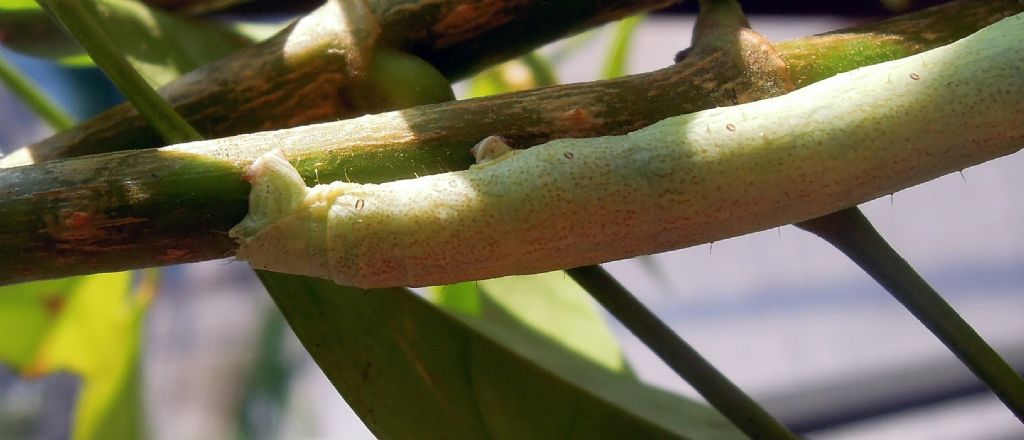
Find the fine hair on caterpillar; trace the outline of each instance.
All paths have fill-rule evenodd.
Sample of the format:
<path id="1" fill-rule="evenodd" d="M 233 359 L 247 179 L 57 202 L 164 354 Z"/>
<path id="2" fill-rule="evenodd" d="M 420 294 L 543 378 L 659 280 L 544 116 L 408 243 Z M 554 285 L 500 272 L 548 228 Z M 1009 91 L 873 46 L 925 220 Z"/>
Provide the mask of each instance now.
<path id="1" fill-rule="evenodd" d="M 1024 26 L 1015 15 L 950 45 L 907 58 L 851 71 L 776 98 L 668 118 L 627 135 L 577 139 L 559 139 L 525 150 L 510 150 L 499 137 L 486 137 L 473 151 L 478 163 L 466 170 L 380 184 L 330 183 L 307 188 L 294 168 L 277 152 L 267 153 L 251 166 L 250 214 L 230 232 L 240 241 L 237 256 L 262 269 L 321 277 L 359 287 L 424 286 L 581 266 L 681 248 L 813 218 L 1018 150 L 1024 137 Z"/>

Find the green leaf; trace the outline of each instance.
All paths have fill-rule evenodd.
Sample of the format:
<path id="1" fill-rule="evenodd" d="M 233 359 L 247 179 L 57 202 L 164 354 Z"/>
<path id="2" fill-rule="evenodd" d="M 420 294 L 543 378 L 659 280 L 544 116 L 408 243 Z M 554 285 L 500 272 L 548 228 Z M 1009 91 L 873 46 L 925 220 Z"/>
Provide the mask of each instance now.
<path id="1" fill-rule="evenodd" d="M 30 79 L 4 58 L 0 55 L 0 82 L 17 96 L 42 119 L 55 129 L 60 130 L 66 129 L 74 125 L 74 118 L 51 99 L 44 90 L 39 87 Z"/>
<path id="2" fill-rule="evenodd" d="M 101 18 L 105 14 L 96 10 L 90 0 L 84 2 L 63 0 L 38 0 L 41 5 L 79 42 L 111 81 L 125 96 L 167 143 L 178 143 L 202 140 L 202 136 L 183 119 L 154 89 L 152 81 L 147 81 L 139 70 L 135 68 L 115 42 L 120 39 L 114 37 Z"/>
<path id="3" fill-rule="evenodd" d="M 35 358 L 38 350 L 60 315 L 69 295 L 80 285 L 83 278 L 67 278 L 0 287 L 0 335 L 18 335 L 18 337 L 0 337 L 0 361 L 20 370 L 26 368 Z"/>
<path id="4" fill-rule="evenodd" d="M 646 15 L 635 15 L 621 20 L 617 26 L 605 64 L 602 70 L 602 79 L 609 79 L 623 76 L 628 73 L 628 56 L 630 52 L 630 45 L 638 25 L 643 21 Z"/>
<path id="5" fill-rule="evenodd" d="M 49 18 L 34 0 L 6 0 L 0 3 L 0 41 L 6 48 L 29 55 L 55 59 L 72 66 L 90 65 L 89 59 L 73 40 L 67 37 L 59 25 Z"/>
<path id="6" fill-rule="evenodd" d="M 542 344 L 553 344 L 612 371 L 629 373 L 628 368 L 618 343 L 593 301 L 585 291 L 562 271 L 535 275 L 507 277 L 433 288 L 438 305 L 450 311 L 461 313 L 468 320 L 480 320 L 505 327 L 507 331 L 524 333 L 523 338 L 540 338 Z"/>
<path id="7" fill-rule="evenodd" d="M 281 31 L 290 24 L 294 20 L 284 20 L 273 22 L 259 22 L 241 21 L 225 22 L 224 25 L 228 27 L 231 31 L 240 35 L 253 42 L 258 42 L 269 38 Z"/>
<path id="8" fill-rule="evenodd" d="M 98 439 L 136 439 L 144 436 L 139 376 L 140 346 L 142 316 L 152 296 L 151 283 L 143 282 L 147 288 L 142 293 L 133 294 L 130 271 L 0 287 L 0 334 L 19 336 L 0 338 L 0 360 L 30 378 L 59 371 L 73 372 L 83 378 L 73 429 L 73 437 L 81 440 Z"/>
<path id="9" fill-rule="evenodd" d="M 135 1 L 115 0 L 93 0 L 100 19 L 108 29 L 116 29 L 117 37 L 114 42 L 153 87 L 158 87 L 212 60 L 218 59 L 253 41 L 235 31 L 231 26 L 203 20 L 180 17 Z M 92 62 L 77 43 L 66 35 L 61 28 L 34 2 L 16 0 L 0 2 L 0 41 L 8 48 L 31 55 L 51 58 L 70 66 L 91 66 Z"/>
<path id="10" fill-rule="evenodd" d="M 717 413 L 707 407 L 639 383 L 568 352 L 528 342 L 522 334 L 480 319 L 465 319 L 445 313 L 406 289 L 361 290 L 314 278 L 258 271 L 261 279 L 297 335 L 338 390 L 374 433 L 382 438 L 742 438 L 742 434 Z M 530 348 L 521 351 L 518 345 L 505 341 L 520 341 Z"/>
<path id="11" fill-rule="evenodd" d="M 520 59 L 528 68 L 533 80 L 535 87 L 546 87 L 555 85 L 559 83 L 553 66 L 547 58 L 535 51 L 522 56 Z"/>
<path id="12" fill-rule="evenodd" d="M 535 52 L 533 52 L 518 58 L 498 65 L 488 69 L 474 76 L 469 82 L 469 97 L 480 97 L 555 85 L 558 81 L 553 68 L 547 59 Z"/>
<path id="13" fill-rule="evenodd" d="M 483 312 L 483 305 L 480 290 L 475 281 L 469 281 L 456 284 L 430 287 L 428 290 L 431 294 L 433 302 L 437 305 L 450 311 L 462 313 L 471 316 L 482 316 Z"/>
<path id="14" fill-rule="evenodd" d="M 263 320 L 260 339 L 256 347 L 255 360 L 248 368 L 248 377 L 243 396 L 238 403 L 239 407 L 237 429 L 237 438 L 253 440 L 279 438 L 281 425 L 289 399 L 289 389 L 293 375 L 297 372 L 286 353 L 287 324 L 278 309 L 272 308 L 267 311 Z"/>

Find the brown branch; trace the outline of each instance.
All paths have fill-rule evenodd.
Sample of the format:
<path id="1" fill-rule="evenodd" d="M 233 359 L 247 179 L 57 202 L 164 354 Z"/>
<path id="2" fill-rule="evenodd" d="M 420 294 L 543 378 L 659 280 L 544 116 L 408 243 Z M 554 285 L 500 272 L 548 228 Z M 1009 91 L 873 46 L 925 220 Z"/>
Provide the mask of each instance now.
<path id="1" fill-rule="evenodd" d="M 246 48 L 177 79 L 159 91 L 187 121 L 208 139 L 354 117 L 367 112 L 379 112 L 402 107 L 393 101 L 370 99 L 375 94 L 365 93 L 367 82 L 388 83 L 388 74 L 396 63 L 409 63 L 403 59 L 395 60 L 394 49 L 415 55 L 441 71 L 448 79 L 457 79 L 492 64 L 526 52 L 545 43 L 618 18 L 669 4 L 674 0 L 516 0 L 375 0 L 370 3 L 382 31 L 380 46 L 393 49 L 388 53 L 377 53 L 365 82 L 351 76 L 347 54 L 362 52 L 363 47 L 348 47 L 347 32 L 355 25 L 366 25 L 365 17 L 348 17 L 330 2 L 264 42 Z M 130 105 L 123 104 L 0 160 L 0 167 L 10 167 L 99 153 L 164 146 L 160 137 Z"/>

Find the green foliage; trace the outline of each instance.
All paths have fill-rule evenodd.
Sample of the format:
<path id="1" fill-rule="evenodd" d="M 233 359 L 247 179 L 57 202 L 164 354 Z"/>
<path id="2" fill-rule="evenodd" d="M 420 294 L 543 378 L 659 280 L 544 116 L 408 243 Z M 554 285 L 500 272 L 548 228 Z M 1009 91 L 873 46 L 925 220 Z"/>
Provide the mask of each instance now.
<path id="1" fill-rule="evenodd" d="M 249 376 L 244 391 L 244 396 L 239 403 L 239 416 L 237 422 L 237 438 L 242 439 L 270 439 L 279 438 L 281 426 L 285 410 L 289 402 L 289 386 L 293 377 L 298 371 L 290 361 L 286 351 L 287 333 L 287 324 L 277 309 L 268 310 L 263 320 L 255 360 L 249 367 Z"/>
<path id="2" fill-rule="evenodd" d="M 81 440 L 141 439 L 145 434 L 138 377 L 141 345 L 141 321 L 152 294 L 151 281 L 144 281 L 141 290 L 132 289 L 131 272 L 122 272 L 14 285 L 0 288 L 0 334 L 17 336 L 0 338 L 0 361 L 30 378 L 61 371 L 76 373 L 82 380 L 73 429 L 74 438 Z"/>
<path id="3" fill-rule="evenodd" d="M 593 301 L 579 286 L 560 271 L 536 275 L 507 277 L 476 282 L 468 282 L 433 288 L 435 303 L 467 320 L 475 322 L 486 322 L 502 328 L 504 333 L 519 334 L 518 339 L 532 340 L 534 344 L 553 345 L 614 372 L 628 373 L 629 369 L 617 342 Z"/>
<path id="4" fill-rule="evenodd" d="M 118 48 L 154 87 L 158 87 L 200 66 L 230 53 L 252 42 L 250 38 L 237 31 L 234 27 L 213 22 L 176 16 L 136 1 L 116 0 L 92 0 L 98 14 L 106 29 L 117 29 L 118 38 L 112 39 Z M 3 41 L 5 47 L 32 55 L 52 58 L 68 66 L 91 67 L 94 63 L 74 39 L 69 38 L 44 10 L 33 1 L 23 0 L 6 0 L 0 4 L 0 31 L 6 35 Z"/>
<path id="5" fill-rule="evenodd" d="M 72 372 L 81 377 L 83 384 L 75 411 L 73 437 L 79 440 L 102 439 L 140 439 L 146 436 L 139 369 L 142 328 L 146 309 L 154 292 L 154 271 L 149 274 L 134 295 L 129 271 L 0 287 L 0 334 L 16 334 L 20 336 L 0 338 L 0 359 L 28 377 L 36 377 L 58 371 Z M 249 42 L 223 26 L 188 22 L 136 2 L 101 0 L 95 4 L 106 25 L 118 29 L 121 37 L 110 40 L 118 46 L 106 54 L 115 57 L 127 56 L 136 69 L 143 71 L 152 86 L 160 85 Z M 0 4 L 0 29 L 16 36 L 3 41 L 14 49 L 38 49 L 31 54 L 49 56 L 71 66 L 92 66 L 92 59 L 80 55 L 81 48 L 62 31 L 36 3 L 19 1 Z M 23 97 L 36 111 L 61 128 L 69 119 L 33 85 L 4 63 L 3 80 Z M 75 19 L 88 21 L 91 17 L 80 15 Z M 37 41 L 25 41 L 24 37 L 35 37 Z"/>
<path id="6" fill-rule="evenodd" d="M 17 68 L 6 60 L 0 57 L 0 81 L 16 94 L 34 111 L 54 129 L 59 130 L 69 128 L 75 124 L 72 116 L 52 102 L 49 96 L 33 84 L 31 80 L 23 75 Z"/>
<path id="7" fill-rule="evenodd" d="M 517 59 L 509 61 L 488 69 L 474 76 L 469 82 L 469 97 L 481 97 L 554 85 L 558 83 L 554 69 L 549 61 L 534 51 Z"/>
<path id="8" fill-rule="evenodd" d="M 491 321 L 444 313 L 406 289 L 361 290 L 320 279 L 259 271 L 262 281 L 307 349 L 343 396 L 378 437 L 390 438 L 743 438 L 721 415 L 703 406 L 640 384 L 633 379 L 582 358 L 557 345 L 537 343 L 538 338 Z"/>

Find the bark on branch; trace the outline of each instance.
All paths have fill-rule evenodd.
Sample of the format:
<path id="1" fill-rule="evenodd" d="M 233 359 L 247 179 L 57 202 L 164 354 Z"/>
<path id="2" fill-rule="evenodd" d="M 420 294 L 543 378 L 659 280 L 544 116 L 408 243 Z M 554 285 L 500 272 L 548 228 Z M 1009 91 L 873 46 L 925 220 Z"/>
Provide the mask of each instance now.
<path id="1" fill-rule="evenodd" d="M 355 2 L 329 2 L 270 38 L 196 70 L 162 87 L 160 92 L 189 123 L 208 138 L 291 127 L 358 116 L 368 111 L 380 112 L 408 106 L 401 97 L 389 96 L 384 100 L 378 91 L 387 89 L 395 71 L 406 70 L 417 56 L 450 79 L 459 79 L 489 65 L 525 53 L 545 43 L 615 19 L 670 4 L 674 0 L 441 0 L 369 0 L 372 16 L 350 13 Z M 20 166 L 54 159 L 166 145 L 133 107 L 125 103 L 0 160 L 0 167 Z M 360 27 L 374 28 L 377 50 L 367 53 L 368 38 L 352 41 L 351 30 Z M 354 76 L 352 54 L 364 55 L 370 71 Z"/>

